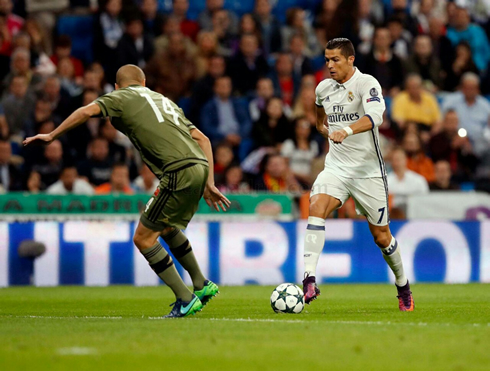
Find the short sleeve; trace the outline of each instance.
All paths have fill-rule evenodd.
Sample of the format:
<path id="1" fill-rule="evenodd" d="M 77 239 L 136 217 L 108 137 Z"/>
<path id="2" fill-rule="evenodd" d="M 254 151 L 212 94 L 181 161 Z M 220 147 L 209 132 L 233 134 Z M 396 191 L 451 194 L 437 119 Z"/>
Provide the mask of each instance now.
<path id="1" fill-rule="evenodd" d="M 379 126 L 383 121 L 383 115 L 385 108 L 385 104 L 384 99 L 382 93 L 382 89 L 379 83 L 376 79 L 371 76 L 370 75 L 360 87 L 360 92 L 362 103 L 364 110 L 366 116 L 369 116 L 373 126 L 373 128 Z"/>
<path id="2" fill-rule="evenodd" d="M 183 111 L 181 108 L 178 108 L 181 114 L 179 119 L 181 119 L 186 127 L 190 130 L 196 129 L 196 126 L 189 120 L 188 120 Z"/>
<path id="3" fill-rule="evenodd" d="M 94 102 L 100 106 L 102 117 L 121 117 L 122 113 L 123 104 L 122 104 L 120 95 L 115 91 L 110 93 L 106 94 L 101 97 L 97 98 Z"/>
<path id="4" fill-rule="evenodd" d="M 321 99 L 319 94 L 320 94 L 319 89 L 321 85 L 321 83 L 316 87 L 315 92 L 315 102 L 316 106 L 321 107 L 323 107 Z"/>

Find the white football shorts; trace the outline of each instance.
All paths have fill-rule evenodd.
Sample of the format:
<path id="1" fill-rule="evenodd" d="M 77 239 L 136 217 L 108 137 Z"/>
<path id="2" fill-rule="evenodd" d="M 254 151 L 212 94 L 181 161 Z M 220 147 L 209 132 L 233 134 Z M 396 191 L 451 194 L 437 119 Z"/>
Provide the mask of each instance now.
<path id="1" fill-rule="evenodd" d="M 388 191 L 386 178 L 379 177 L 375 178 L 348 178 L 337 176 L 330 170 L 324 169 L 317 177 L 312 187 L 310 198 L 317 194 L 326 194 L 340 200 L 343 206 L 350 196 L 354 199 L 356 211 L 359 215 L 364 215 L 371 224 L 379 226 L 383 226 L 389 224 L 388 197 Z"/>

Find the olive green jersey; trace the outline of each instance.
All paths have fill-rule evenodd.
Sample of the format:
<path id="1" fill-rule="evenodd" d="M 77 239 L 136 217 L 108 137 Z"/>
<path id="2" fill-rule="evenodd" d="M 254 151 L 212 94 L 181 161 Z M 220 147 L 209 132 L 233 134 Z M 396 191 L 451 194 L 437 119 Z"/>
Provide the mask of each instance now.
<path id="1" fill-rule="evenodd" d="M 190 131 L 196 128 L 185 116 L 182 110 L 174 103 L 164 96 L 142 86 L 135 85 L 119 89 L 96 99 L 94 103 L 98 104 L 104 117 L 110 117 L 114 127 L 126 135 L 140 153 L 143 160 L 160 180 L 165 172 L 173 171 L 192 163 L 198 163 L 207 164 L 206 156 L 198 144 L 192 137 Z"/>

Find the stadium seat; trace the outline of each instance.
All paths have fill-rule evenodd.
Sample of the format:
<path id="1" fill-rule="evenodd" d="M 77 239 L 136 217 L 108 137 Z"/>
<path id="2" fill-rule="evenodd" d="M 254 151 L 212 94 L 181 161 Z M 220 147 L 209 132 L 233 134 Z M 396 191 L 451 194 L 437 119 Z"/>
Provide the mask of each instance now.
<path id="1" fill-rule="evenodd" d="M 206 6 L 206 0 L 193 0 L 189 2 L 189 9 L 187 13 L 187 15 L 188 19 L 193 20 L 197 20 L 198 17 L 202 10 L 204 10 Z"/>
<path id="2" fill-rule="evenodd" d="M 254 0 L 225 0 L 224 8 L 234 12 L 238 17 L 240 17 L 244 14 L 248 13 L 252 13 L 254 8 Z"/>
<path id="3" fill-rule="evenodd" d="M 93 17 L 84 15 L 83 16 L 71 15 L 67 15 L 65 16 L 60 16 L 57 25 L 57 35 L 66 35 L 70 36 L 72 43 L 72 55 L 77 58 L 81 59 L 86 64 L 93 62 L 93 49 L 92 45 L 93 41 Z"/>

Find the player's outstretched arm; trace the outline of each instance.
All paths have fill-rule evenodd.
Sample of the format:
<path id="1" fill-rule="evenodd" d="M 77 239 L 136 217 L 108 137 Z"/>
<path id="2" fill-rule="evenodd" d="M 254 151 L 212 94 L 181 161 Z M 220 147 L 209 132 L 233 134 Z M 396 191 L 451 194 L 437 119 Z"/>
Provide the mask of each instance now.
<path id="1" fill-rule="evenodd" d="M 90 117 L 99 115 L 101 111 L 100 107 L 96 103 L 91 103 L 88 105 L 80 108 L 73 112 L 63 123 L 50 133 L 46 134 L 39 134 L 33 137 L 26 138 L 23 142 L 24 146 L 36 141 L 40 141 L 49 144 L 56 139 L 66 132 L 87 121 Z"/>
<path id="2" fill-rule="evenodd" d="M 192 129 L 191 134 L 192 138 L 197 142 L 205 154 L 209 164 L 209 173 L 207 182 L 203 197 L 208 205 L 215 208 L 216 211 L 220 211 L 220 207 L 224 212 L 232 203 L 219 191 L 215 185 L 214 180 L 214 166 L 212 148 L 211 144 L 209 140 L 200 130 L 196 129 Z"/>

